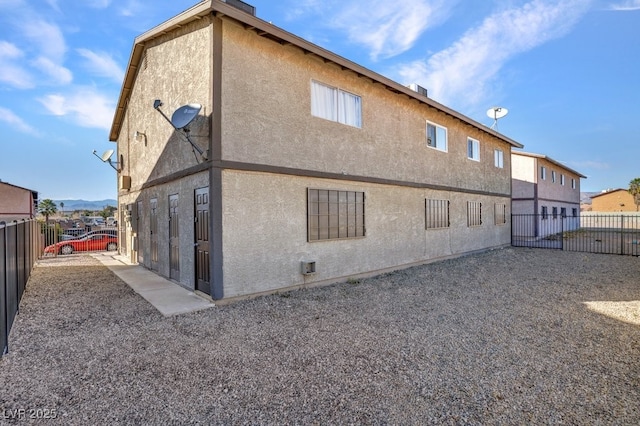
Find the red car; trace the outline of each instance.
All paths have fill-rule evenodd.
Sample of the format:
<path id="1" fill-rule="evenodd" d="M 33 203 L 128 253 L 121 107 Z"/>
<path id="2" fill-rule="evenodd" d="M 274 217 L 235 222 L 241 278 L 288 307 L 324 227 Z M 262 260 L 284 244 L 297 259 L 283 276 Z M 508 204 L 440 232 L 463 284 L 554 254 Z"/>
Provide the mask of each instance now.
<path id="1" fill-rule="evenodd" d="M 79 239 L 64 241 L 51 245 L 47 246 L 44 251 L 45 254 L 72 254 L 73 252 L 88 251 L 103 251 L 101 250 L 113 251 L 117 249 L 118 241 L 117 236 L 104 233 L 96 233 Z"/>

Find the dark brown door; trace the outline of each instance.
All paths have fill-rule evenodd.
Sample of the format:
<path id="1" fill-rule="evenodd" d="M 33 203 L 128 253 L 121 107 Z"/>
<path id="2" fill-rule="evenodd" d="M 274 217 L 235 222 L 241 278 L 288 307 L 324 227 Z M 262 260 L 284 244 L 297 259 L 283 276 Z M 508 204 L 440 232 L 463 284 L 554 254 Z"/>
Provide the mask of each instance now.
<path id="1" fill-rule="evenodd" d="M 179 282 L 180 277 L 179 246 L 179 238 L 178 195 L 174 194 L 169 196 L 169 228 L 170 232 L 169 239 L 169 247 L 170 251 L 169 255 L 170 271 L 170 278 Z"/>
<path id="2" fill-rule="evenodd" d="M 195 251 L 196 285 L 196 289 L 210 295 L 211 293 L 210 286 L 209 233 L 209 187 L 196 189 L 195 194 Z"/>
<path id="3" fill-rule="evenodd" d="M 158 226 L 157 207 L 158 203 L 156 198 L 150 199 L 150 212 L 149 216 L 150 222 L 150 255 L 151 269 L 157 272 L 158 268 Z"/>

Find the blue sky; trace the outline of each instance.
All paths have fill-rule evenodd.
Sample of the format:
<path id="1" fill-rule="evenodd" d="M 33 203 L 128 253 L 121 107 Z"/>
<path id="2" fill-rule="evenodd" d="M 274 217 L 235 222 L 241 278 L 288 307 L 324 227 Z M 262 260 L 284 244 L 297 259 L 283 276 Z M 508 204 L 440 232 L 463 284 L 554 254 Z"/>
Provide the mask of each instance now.
<path id="1" fill-rule="evenodd" d="M 510 113 L 498 123 L 498 131 L 525 145 L 525 151 L 548 155 L 589 177 L 581 182 L 582 191 L 600 191 L 607 188 L 627 188 L 630 180 L 640 176 L 640 0 L 483 0 L 367 0 L 253 0 L 258 17 L 403 84 L 417 83 L 428 89 L 430 97 L 490 127 L 493 121 L 485 115 L 490 106 L 505 106 Z M 98 200 L 116 197 L 116 172 L 91 154 L 116 148 L 107 138 L 134 37 L 197 3 L 183 0 L 153 2 L 138 0 L 0 0 L 0 180 L 38 191 L 41 198 Z"/>

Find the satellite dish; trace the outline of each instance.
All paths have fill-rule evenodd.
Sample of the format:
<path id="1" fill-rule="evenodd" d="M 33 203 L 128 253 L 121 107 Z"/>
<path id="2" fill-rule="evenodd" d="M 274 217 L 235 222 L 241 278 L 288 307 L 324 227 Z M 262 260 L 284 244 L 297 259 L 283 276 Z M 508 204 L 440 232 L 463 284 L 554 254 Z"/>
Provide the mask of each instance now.
<path id="1" fill-rule="evenodd" d="M 111 156 L 113 155 L 114 151 L 113 149 L 110 149 L 106 151 L 100 156 L 97 154 L 96 150 L 93 150 L 93 154 L 97 157 L 103 162 L 110 163 L 108 164 L 118 172 L 120 172 L 120 167 L 119 169 L 118 165 L 123 163 L 123 157 L 121 154 L 120 159 L 120 163 L 111 161 Z"/>
<path id="2" fill-rule="evenodd" d="M 503 107 L 493 107 L 487 110 L 487 115 L 488 117 L 493 119 L 495 121 L 494 122 L 491 127 L 493 130 L 494 126 L 497 130 L 497 124 L 499 119 L 505 117 L 508 113 L 508 109 L 507 109 Z"/>
<path id="3" fill-rule="evenodd" d="M 200 104 L 189 104 L 181 107 L 176 110 L 173 114 L 171 120 L 171 124 L 177 129 L 182 129 L 189 125 L 195 118 L 199 113 L 202 107 Z"/>
<path id="4" fill-rule="evenodd" d="M 115 150 L 112 149 L 108 149 L 110 150 L 105 151 L 100 158 L 104 162 L 108 162 L 110 159 Z"/>

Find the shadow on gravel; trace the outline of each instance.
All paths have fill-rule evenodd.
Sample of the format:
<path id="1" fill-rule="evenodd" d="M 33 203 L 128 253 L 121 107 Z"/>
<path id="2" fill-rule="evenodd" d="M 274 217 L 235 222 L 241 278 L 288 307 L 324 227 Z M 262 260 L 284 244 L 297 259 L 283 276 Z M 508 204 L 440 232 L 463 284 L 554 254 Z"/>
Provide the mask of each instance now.
<path id="1" fill-rule="evenodd" d="M 0 361 L 0 416 L 21 409 L 53 410 L 59 424 L 311 423 L 478 424 L 514 423 L 633 424 L 640 422 L 640 327 L 637 320 L 640 291 L 640 260 L 630 257 L 511 248 L 425 265 L 368 279 L 315 289 L 278 294 L 171 318 L 165 318 L 102 265 L 88 256 L 54 264 L 43 262 L 34 270 L 11 336 L 9 354 Z"/>

